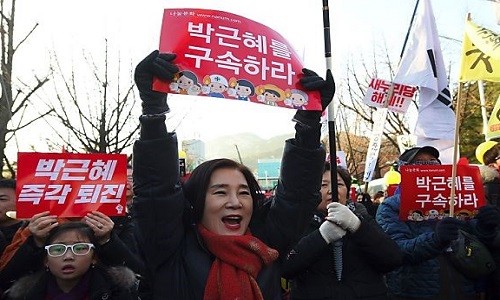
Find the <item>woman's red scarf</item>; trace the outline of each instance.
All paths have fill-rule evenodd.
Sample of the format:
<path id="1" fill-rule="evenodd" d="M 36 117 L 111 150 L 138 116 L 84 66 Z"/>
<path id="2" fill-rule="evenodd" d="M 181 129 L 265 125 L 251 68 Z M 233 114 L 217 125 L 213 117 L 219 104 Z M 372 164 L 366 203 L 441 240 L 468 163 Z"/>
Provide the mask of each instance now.
<path id="1" fill-rule="evenodd" d="M 271 264 L 279 255 L 277 251 L 269 247 L 257 238 L 251 235 L 249 229 L 245 234 L 240 236 L 226 235 L 219 235 L 209 231 L 199 223 L 198 230 L 208 250 L 216 257 L 209 272 L 204 294 L 204 300 L 227 299 L 264 299 L 255 279 L 263 266 Z"/>

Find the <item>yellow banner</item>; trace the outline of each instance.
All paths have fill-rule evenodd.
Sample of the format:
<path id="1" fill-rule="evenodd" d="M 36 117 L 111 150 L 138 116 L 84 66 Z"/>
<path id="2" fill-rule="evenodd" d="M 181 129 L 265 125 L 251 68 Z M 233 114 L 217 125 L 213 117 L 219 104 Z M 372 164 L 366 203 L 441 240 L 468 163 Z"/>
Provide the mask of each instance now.
<path id="1" fill-rule="evenodd" d="M 464 34 L 462 51 L 461 66 L 459 81 L 474 81 L 478 80 L 495 81 L 500 81 L 500 58 L 496 59 L 480 50 L 470 39 L 467 30 L 466 30 Z"/>
<path id="2" fill-rule="evenodd" d="M 488 122 L 488 129 L 486 135 L 486 139 L 488 140 L 495 139 L 500 137 L 500 96 L 499 96 L 492 112 L 490 118 Z"/>
<path id="3" fill-rule="evenodd" d="M 484 27 L 479 26 L 469 20 L 466 21 L 465 29 L 466 33 L 469 37 L 473 44 L 484 53 L 489 56 L 495 59 L 500 59 L 500 35 Z"/>

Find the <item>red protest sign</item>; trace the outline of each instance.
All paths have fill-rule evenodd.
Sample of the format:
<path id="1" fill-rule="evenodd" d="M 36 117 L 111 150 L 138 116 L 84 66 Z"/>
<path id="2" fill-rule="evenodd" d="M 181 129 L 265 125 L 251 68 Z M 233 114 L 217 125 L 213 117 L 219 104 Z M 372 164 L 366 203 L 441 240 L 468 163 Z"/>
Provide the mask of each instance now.
<path id="1" fill-rule="evenodd" d="M 159 51 L 178 54 L 174 62 L 182 69 L 171 82 L 154 81 L 153 89 L 163 92 L 234 99 L 288 108 L 310 110 L 322 110 L 319 92 L 302 92 L 299 82 L 303 66 L 294 50 L 282 36 L 269 28 L 259 23 L 235 14 L 214 10 L 180 8 L 178 9 L 165 9 L 163 18 Z"/>
<path id="2" fill-rule="evenodd" d="M 16 201 L 17 218 L 29 218 L 38 213 L 48 211 L 60 217 L 81 217 L 92 211 L 99 211 L 109 216 L 119 216 L 125 214 L 126 201 L 125 197 L 127 177 L 126 171 L 127 157 L 121 154 L 86 154 L 64 153 L 27 153 L 19 152 L 18 157 L 18 175 L 16 187 L 17 203 Z"/>
<path id="3" fill-rule="evenodd" d="M 401 177 L 401 195 L 400 218 L 402 220 L 422 221 L 429 219 L 441 219 L 449 215 L 450 201 L 452 165 L 408 165 L 400 167 Z M 478 208 L 485 205 L 484 192 L 478 167 L 467 165 L 457 165 L 457 174 L 455 182 L 455 191 L 456 196 L 454 206 L 455 215 L 459 218 L 466 219 L 472 218 L 477 212 Z"/>

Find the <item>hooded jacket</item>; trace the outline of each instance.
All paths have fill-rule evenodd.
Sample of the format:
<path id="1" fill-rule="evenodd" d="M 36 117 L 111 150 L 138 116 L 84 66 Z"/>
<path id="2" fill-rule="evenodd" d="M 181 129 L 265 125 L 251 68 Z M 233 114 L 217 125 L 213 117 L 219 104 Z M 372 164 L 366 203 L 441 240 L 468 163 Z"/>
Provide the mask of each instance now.
<path id="1" fill-rule="evenodd" d="M 129 300 L 138 299 L 134 291 L 136 283 L 135 274 L 129 269 L 125 267 L 115 267 L 107 268 L 96 266 L 89 269 L 90 275 L 89 300 Z M 16 281 L 12 287 L 7 292 L 5 299 L 11 300 L 44 300 L 46 297 L 47 285 L 48 281 L 52 274 L 44 270 L 24 277 Z"/>

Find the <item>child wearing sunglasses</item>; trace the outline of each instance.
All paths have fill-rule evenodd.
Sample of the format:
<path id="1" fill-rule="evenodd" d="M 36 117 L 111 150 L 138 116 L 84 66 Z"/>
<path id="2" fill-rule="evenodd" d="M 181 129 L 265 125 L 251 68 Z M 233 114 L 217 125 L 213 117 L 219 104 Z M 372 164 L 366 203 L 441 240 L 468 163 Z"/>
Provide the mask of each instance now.
<path id="1" fill-rule="evenodd" d="M 44 257 L 45 270 L 22 278 L 16 282 L 8 292 L 8 299 L 99 299 L 138 299 L 133 293 L 135 282 L 135 277 L 133 272 L 123 267 L 107 268 L 99 263 L 95 252 L 96 238 L 93 231 L 87 224 L 80 222 L 67 222 L 52 229 L 47 238 L 44 248 L 45 253 Z"/>

